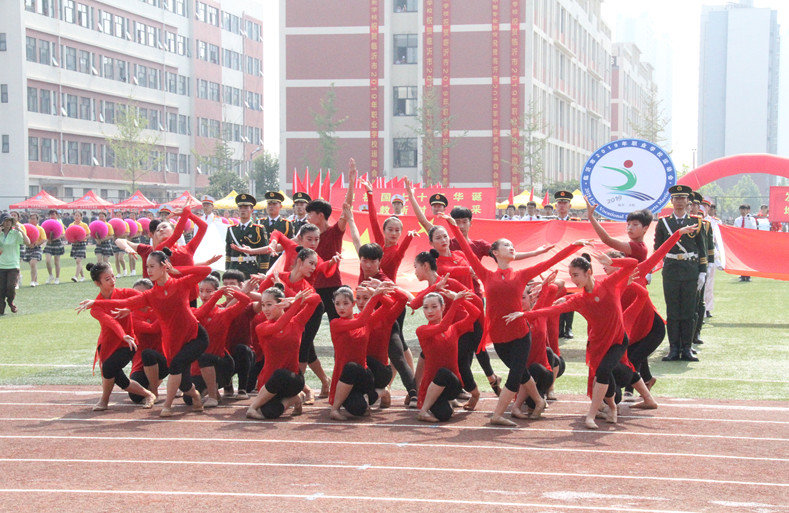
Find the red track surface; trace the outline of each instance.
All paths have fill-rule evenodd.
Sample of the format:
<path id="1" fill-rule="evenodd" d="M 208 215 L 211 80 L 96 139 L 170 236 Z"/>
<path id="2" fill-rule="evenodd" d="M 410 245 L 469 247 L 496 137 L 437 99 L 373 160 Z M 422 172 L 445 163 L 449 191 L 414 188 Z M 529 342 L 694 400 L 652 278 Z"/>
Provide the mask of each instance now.
<path id="1" fill-rule="evenodd" d="M 430 425 L 415 421 L 415 411 L 397 407 L 373 413 L 372 418 L 344 423 L 330 422 L 324 400 L 306 408 L 303 416 L 263 422 L 243 418 L 249 401 L 231 402 L 205 413 L 190 413 L 187 406 L 177 406 L 173 419 L 158 418 L 159 405 L 149 412 L 135 407 L 121 394 L 114 394 L 110 411 L 96 413 L 89 410 L 100 394 L 97 387 L 0 388 L 0 508 L 4 511 L 119 511 L 131 508 L 136 511 L 364 511 L 479 511 L 483 510 L 532 511 L 789 511 L 789 407 L 786 403 L 664 400 L 656 411 L 624 410 L 617 426 L 601 422 L 599 432 L 583 429 L 581 416 L 589 404 L 581 396 L 563 396 L 549 408 L 542 421 L 521 421 L 518 430 L 485 426 L 494 398 L 486 395 L 475 413 L 458 412 L 448 424 Z"/>

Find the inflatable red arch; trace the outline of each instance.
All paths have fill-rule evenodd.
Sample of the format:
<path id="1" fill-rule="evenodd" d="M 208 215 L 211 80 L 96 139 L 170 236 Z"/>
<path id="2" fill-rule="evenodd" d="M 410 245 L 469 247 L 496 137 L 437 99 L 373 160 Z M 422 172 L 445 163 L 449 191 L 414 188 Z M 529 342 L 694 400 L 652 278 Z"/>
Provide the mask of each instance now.
<path id="1" fill-rule="evenodd" d="M 762 173 L 789 178 L 789 159 L 769 154 L 742 154 L 714 160 L 698 167 L 679 179 L 677 183 L 681 185 L 686 185 L 695 190 L 718 179 L 739 174 L 752 173 Z"/>

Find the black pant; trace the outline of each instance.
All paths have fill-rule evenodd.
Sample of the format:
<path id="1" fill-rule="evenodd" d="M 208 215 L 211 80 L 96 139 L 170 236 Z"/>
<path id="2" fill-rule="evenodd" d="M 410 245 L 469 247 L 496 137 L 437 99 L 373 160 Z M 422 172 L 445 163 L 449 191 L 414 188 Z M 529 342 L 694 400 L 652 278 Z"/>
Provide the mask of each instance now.
<path id="1" fill-rule="evenodd" d="M 116 385 L 124 390 L 129 387 L 130 381 L 123 369 L 132 359 L 135 352 L 128 347 L 121 347 L 115 351 L 105 360 L 101 364 L 101 371 L 103 379 L 113 379 Z"/>
<path id="2" fill-rule="evenodd" d="M 264 359 L 262 356 L 259 361 L 255 361 L 252 366 L 251 372 L 249 376 L 248 381 L 246 385 L 246 390 L 249 391 L 258 390 L 258 378 L 264 366 Z"/>
<path id="3" fill-rule="evenodd" d="M 552 368 L 558 368 L 557 378 L 563 375 L 566 368 L 566 364 L 562 356 L 556 355 L 550 347 L 546 347 L 546 352 L 549 362 Z"/>
<path id="4" fill-rule="evenodd" d="M 574 317 L 574 312 L 565 312 L 560 314 L 559 319 L 559 331 L 561 337 L 567 334 L 572 330 L 572 326 Z"/>
<path id="5" fill-rule="evenodd" d="M 535 380 L 537 387 L 537 389 L 541 397 L 545 397 L 554 380 L 553 373 L 541 364 L 537 363 L 533 363 L 528 367 L 531 375 Z M 528 407 L 533 409 L 536 405 L 531 397 L 527 397 L 525 402 Z"/>
<path id="6" fill-rule="evenodd" d="M 596 370 L 595 376 L 597 383 L 608 385 L 615 382 L 613 374 L 614 369 L 621 359 L 627 349 L 628 342 L 627 335 L 625 335 L 622 342 L 611 346 L 601 360 Z"/>
<path id="7" fill-rule="evenodd" d="M 160 353 L 152 349 L 144 349 L 141 354 L 142 362 L 144 367 L 149 367 L 154 365 L 158 365 L 158 379 L 163 380 L 168 374 L 168 368 L 166 358 Z M 144 370 L 132 372 L 130 378 L 138 383 L 142 386 L 147 389 L 150 384 Z M 131 400 L 138 404 L 142 403 L 145 397 L 132 393 L 128 393 Z"/>
<path id="8" fill-rule="evenodd" d="M 13 305 L 16 294 L 16 285 L 20 271 L 19 269 L 0 269 L 0 313 L 3 313 L 5 309 L 6 301 L 9 306 Z"/>
<path id="9" fill-rule="evenodd" d="M 413 396 L 416 392 L 416 386 L 413 371 L 406 361 L 405 354 L 406 348 L 402 334 L 402 329 L 398 322 L 394 322 L 390 334 L 388 350 L 388 355 L 391 365 L 396 369 L 407 392 Z"/>
<path id="10" fill-rule="evenodd" d="M 622 396 L 622 387 L 631 387 L 641 379 L 641 375 L 637 372 L 633 372 L 631 368 L 620 361 L 616 365 L 612 371 L 613 379 L 608 385 L 606 397 L 614 397 L 616 403 L 621 402 Z"/>
<path id="11" fill-rule="evenodd" d="M 458 366 L 463 387 L 466 391 L 471 392 L 477 388 L 477 386 L 471 369 L 471 365 L 482 335 L 482 325 L 478 321 L 474 323 L 473 330 L 461 335 L 458 340 Z M 489 356 L 485 353 L 487 357 L 488 365 L 490 364 Z"/>
<path id="12" fill-rule="evenodd" d="M 524 336 L 505 343 L 494 343 L 494 347 L 499 357 L 505 364 L 510 369 L 506 380 L 505 387 L 516 394 L 521 384 L 527 383 L 531 378 L 527 365 L 528 357 L 530 350 L 531 338 L 531 334 L 529 332 Z"/>
<path id="13" fill-rule="evenodd" d="M 330 321 L 339 317 L 334 306 L 333 299 L 333 295 L 336 290 L 341 287 L 324 287 L 326 288 L 315 289 L 321 298 L 324 309 Z"/>
<path id="14" fill-rule="evenodd" d="M 203 353 L 197 360 L 200 368 L 214 367 L 216 376 L 216 387 L 221 388 L 227 386 L 231 383 L 234 367 L 234 362 L 231 356 L 226 354 L 222 357 L 207 353 Z M 201 394 L 207 389 L 207 385 L 201 375 L 193 377 L 193 381 L 197 389 Z"/>
<path id="15" fill-rule="evenodd" d="M 321 324 L 324 312 L 324 308 L 322 304 L 318 304 L 315 309 L 312 315 L 306 324 L 301 340 L 299 352 L 299 363 L 311 363 L 317 360 L 317 356 L 314 345 L 314 340 Z"/>
<path id="16" fill-rule="evenodd" d="M 368 407 L 368 401 L 363 397 L 367 394 L 370 406 L 378 400 L 378 395 L 375 389 L 374 377 L 370 369 L 366 369 L 358 363 L 350 362 L 345 365 L 339 380 L 345 384 L 354 386 L 346 399 L 342 404 L 350 414 L 357 416 L 362 416 L 366 411 Z"/>
<path id="17" fill-rule="evenodd" d="M 655 312 L 651 330 L 645 337 L 629 345 L 627 350 L 628 358 L 636 370 L 647 381 L 653 378 L 649 368 L 648 357 L 657 349 L 664 339 L 666 332 L 666 328 L 662 320 L 659 315 Z"/>
<path id="18" fill-rule="evenodd" d="M 232 354 L 234 365 L 233 374 L 238 374 L 239 391 L 253 390 L 255 388 L 247 388 L 252 371 L 255 359 L 254 353 L 250 347 L 244 344 L 239 344 L 232 348 Z M 254 379 L 256 380 L 257 376 L 255 375 Z"/>
<path id="19" fill-rule="evenodd" d="M 374 380 L 374 387 L 377 389 L 382 389 L 388 386 L 392 379 L 393 374 L 391 365 L 385 365 L 377 359 L 368 355 L 366 359 L 368 369 L 372 372 Z"/>
<path id="20" fill-rule="evenodd" d="M 446 421 L 450 419 L 453 412 L 453 408 L 449 403 L 457 397 L 461 391 L 461 383 L 457 376 L 448 369 L 442 366 L 437 372 L 432 381 L 432 382 L 438 386 L 444 387 L 444 389 L 429 410 L 439 421 Z"/>
<path id="21" fill-rule="evenodd" d="M 304 376 L 300 373 L 294 373 L 285 369 L 277 369 L 265 384 L 265 390 L 275 396 L 259 408 L 264 417 L 268 419 L 274 419 L 280 417 L 284 412 L 285 408 L 282 401 L 295 396 L 301 392 L 305 384 Z"/>
<path id="22" fill-rule="evenodd" d="M 190 366 L 207 349 L 209 342 L 207 332 L 203 326 L 198 325 L 198 332 L 196 338 L 186 343 L 170 361 L 169 374 L 174 375 L 182 374 L 181 382 L 179 387 L 182 392 L 186 392 L 190 391 L 193 385 L 191 377 Z"/>

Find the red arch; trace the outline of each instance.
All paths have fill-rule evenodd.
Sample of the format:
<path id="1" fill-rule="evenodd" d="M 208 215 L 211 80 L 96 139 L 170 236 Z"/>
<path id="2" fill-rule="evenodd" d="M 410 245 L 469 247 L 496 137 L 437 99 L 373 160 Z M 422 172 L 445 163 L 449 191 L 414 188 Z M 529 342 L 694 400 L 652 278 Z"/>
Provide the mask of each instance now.
<path id="1" fill-rule="evenodd" d="M 789 159 L 769 154 L 741 154 L 714 160 L 697 168 L 680 178 L 677 183 L 688 186 L 695 190 L 718 179 L 739 174 L 750 173 L 762 173 L 789 178 Z"/>

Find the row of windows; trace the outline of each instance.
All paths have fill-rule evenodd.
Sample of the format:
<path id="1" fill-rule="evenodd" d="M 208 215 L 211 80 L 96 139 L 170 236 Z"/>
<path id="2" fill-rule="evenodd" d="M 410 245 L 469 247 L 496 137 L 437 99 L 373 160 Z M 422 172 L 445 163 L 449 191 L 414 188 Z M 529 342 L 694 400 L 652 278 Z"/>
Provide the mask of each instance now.
<path id="1" fill-rule="evenodd" d="M 64 45 L 60 46 L 60 60 L 62 64 L 58 62 L 57 45 L 53 42 L 27 36 L 26 41 L 26 57 L 28 61 L 46 65 L 59 66 L 64 69 L 94 75 L 113 80 L 159 90 L 163 89 L 174 94 L 189 95 L 189 82 L 188 77 L 169 72 L 164 72 L 164 85 L 162 81 L 162 72 L 160 68 L 136 64 Z"/>
<path id="2" fill-rule="evenodd" d="M 394 12 L 398 13 L 405 12 L 416 12 L 418 9 L 418 0 L 395 0 L 394 5 Z"/>
<path id="3" fill-rule="evenodd" d="M 223 49 L 222 54 L 222 66 L 240 71 L 244 71 L 248 74 L 262 76 L 262 69 L 260 59 L 249 56 L 245 56 L 231 50 Z M 219 46 L 203 41 L 197 39 L 196 44 L 196 54 L 198 59 L 218 65 L 220 64 L 220 50 Z M 241 68 L 244 63 L 245 67 Z"/>
<path id="4" fill-rule="evenodd" d="M 197 117 L 197 135 L 201 137 L 212 138 L 217 139 L 221 137 L 224 141 L 241 142 L 253 144 L 262 144 L 262 133 L 259 127 L 245 126 L 233 123 L 219 121 L 214 119 L 203 118 Z"/>
<path id="5" fill-rule="evenodd" d="M 219 9 L 206 4 L 198 0 L 195 1 L 195 17 L 200 21 L 215 26 L 232 33 L 242 35 L 256 41 L 261 41 L 261 28 L 260 24 L 247 20 L 242 20 L 237 16 L 226 11 L 221 11 L 221 19 Z"/>
<path id="6" fill-rule="evenodd" d="M 238 106 L 242 106 L 242 101 L 245 108 L 256 110 L 263 110 L 262 103 L 262 94 L 251 91 L 245 91 L 238 88 L 200 79 L 196 79 L 197 98 L 220 102 L 229 105 Z"/>
<path id="7" fill-rule="evenodd" d="M 45 15 L 46 16 L 62 18 L 56 11 L 54 0 L 25 0 L 25 8 L 27 11 Z M 186 0 L 140 0 L 143 2 L 158 7 L 162 7 L 174 13 L 182 16 L 186 16 Z M 63 2 L 64 12 L 67 5 L 73 11 L 74 8 L 73 1 L 69 4 L 67 0 Z"/>

